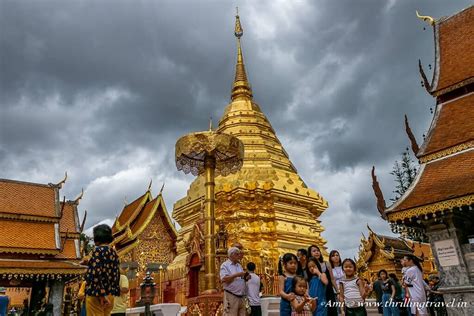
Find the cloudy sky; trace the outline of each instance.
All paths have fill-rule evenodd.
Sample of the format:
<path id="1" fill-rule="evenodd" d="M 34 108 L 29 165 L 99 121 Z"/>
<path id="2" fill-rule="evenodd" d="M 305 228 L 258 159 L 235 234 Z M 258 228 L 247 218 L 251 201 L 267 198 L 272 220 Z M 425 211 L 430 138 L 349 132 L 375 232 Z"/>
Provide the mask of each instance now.
<path id="1" fill-rule="evenodd" d="M 177 172 L 174 163 L 174 143 L 182 134 L 207 128 L 209 115 L 218 119 L 229 101 L 235 61 L 234 13 L 237 4 L 244 30 L 243 45 L 245 60 L 255 99 L 269 119 L 303 179 L 329 201 L 330 206 L 322 217 L 329 248 L 339 249 L 344 257 L 355 255 L 361 231 L 366 232 L 367 222 L 378 232 L 389 234 L 388 225 L 379 218 L 371 186 L 370 169 L 375 165 L 387 202 L 391 196 L 394 184 L 390 171 L 394 162 L 409 143 L 403 127 L 403 114 L 408 114 L 412 128 L 420 143 L 429 126 L 434 101 L 421 86 L 417 65 L 420 57 L 430 78 L 429 64 L 433 63 L 434 47 L 432 29 L 415 17 L 415 10 L 437 18 L 455 13 L 469 5 L 469 1 L 382 1 L 378 0 L 350 1 L 116 1 L 24 1 L 0 0 L 0 178 L 46 183 L 59 181 L 67 169 L 69 178 L 61 193 L 71 200 L 84 188 L 86 192 L 80 206 L 80 211 L 88 210 L 88 227 L 119 214 L 125 197 L 130 201 L 144 192 L 152 178 L 155 195 L 165 181 L 164 195 L 169 211 L 177 199 L 183 196 L 194 177 Z"/>

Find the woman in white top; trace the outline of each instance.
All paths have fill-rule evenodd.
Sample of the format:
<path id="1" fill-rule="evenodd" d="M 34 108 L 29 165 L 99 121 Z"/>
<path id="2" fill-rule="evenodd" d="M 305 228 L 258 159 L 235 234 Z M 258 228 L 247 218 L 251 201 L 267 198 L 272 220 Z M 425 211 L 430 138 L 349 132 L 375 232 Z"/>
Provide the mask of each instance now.
<path id="1" fill-rule="evenodd" d="M 332 269 L 332 274 L 334 278 L 334 286 L 336 295 L 339 294 L 339 285 L 344 276 L 344 272 L 342 268 L 341 258 L 339 252 L 336 250 L 332 250 L 329 255 L 329 262 Z M 337 308 L 338 314 L 341 314 L 341 310 Z"/>
<path id="2" fill-rule="evenodd" d="M 334 277 L 336 289 L 340 288 L 339 287 L 340 280 L 344 277 L 344 273 L 342 268 L 341 259 L 339 252 L 336 250 L 332 250 L 330 253 L 329 257 L 329 261 L 332 269 L 332 273 Z"/>
<path id="3" fill-rule="evenodd" d="M 410 299 L 409 303 L 411 310 L 411 314 L 419 316 L 428 315 L 428 311 L 426 307 L 426 286 L 424 282 L 423 277 L 421 265 L 417 257 L 413 255 L 405 255 L 403 259 L 402 258 L 401 263 L 405 268 L 403 275 L 403 285 L 408 292 Z"/>

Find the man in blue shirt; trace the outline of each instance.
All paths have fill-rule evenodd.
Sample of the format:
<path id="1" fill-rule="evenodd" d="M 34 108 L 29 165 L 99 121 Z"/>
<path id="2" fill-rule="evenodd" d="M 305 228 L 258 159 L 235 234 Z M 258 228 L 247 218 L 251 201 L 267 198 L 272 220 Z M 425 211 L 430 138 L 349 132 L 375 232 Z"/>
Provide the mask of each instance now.
<path id="1" fill-rule="evenodd" d="M 0 287 L 0 316 L 6 316 L 8 311 L 9 302 L 9 298 L 6 294 L 6 289 L 2 287 Z"/>

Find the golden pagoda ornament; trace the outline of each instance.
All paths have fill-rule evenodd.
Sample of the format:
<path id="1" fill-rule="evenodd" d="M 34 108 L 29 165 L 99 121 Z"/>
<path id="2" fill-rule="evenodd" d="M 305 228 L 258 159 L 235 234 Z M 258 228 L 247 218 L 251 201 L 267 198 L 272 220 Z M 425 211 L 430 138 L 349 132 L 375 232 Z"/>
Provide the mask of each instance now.
<path id="1" fill-rule="evenodd" d="M 217 292 L 216 287 L 216 268 L 215 259 L 216 255 L 215 238 L 215 174 L 223 176 L 236 172 L 241 168 L 244 151 L 244 147 L 241 141 L 237 138 L 227 134 L 212 131 L 212 125 L 209 131 L 188 134 L 182 137 L 177 141 L 175 157 L 177 169 L 195 175 L 204 175 L 206 180 L 204 185 L 206 190 L 205 199 L 205 280 L 206 280 L 204 293 L 209 294 Z"/>

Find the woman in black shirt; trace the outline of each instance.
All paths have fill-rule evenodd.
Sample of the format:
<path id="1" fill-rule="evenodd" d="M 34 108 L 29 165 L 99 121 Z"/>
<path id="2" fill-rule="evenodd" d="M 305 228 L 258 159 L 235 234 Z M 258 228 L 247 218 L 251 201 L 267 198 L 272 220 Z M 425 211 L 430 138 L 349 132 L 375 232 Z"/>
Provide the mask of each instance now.
<path id="1" fill-rule="evenodd" d="M 396 292 L 396 288 L 393 280 L 390 279 L 386 270 L 381 270 L 377 273 L 382 282 L 382 289 L 383 293 L 382 298 L 383 316 L 399 316 L 399 310 L 397 304 L 395 300 Z"/>

